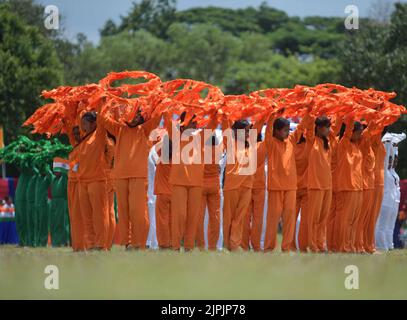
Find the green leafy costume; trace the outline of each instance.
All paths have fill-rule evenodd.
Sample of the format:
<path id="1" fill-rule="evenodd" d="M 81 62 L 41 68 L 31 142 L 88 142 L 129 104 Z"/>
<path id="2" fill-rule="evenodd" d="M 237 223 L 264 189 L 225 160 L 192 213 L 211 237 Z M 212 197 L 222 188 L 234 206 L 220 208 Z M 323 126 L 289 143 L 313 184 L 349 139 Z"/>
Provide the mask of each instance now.
<path id="1" fill-rule="evenodd" d="M 50 211 L 50 230 L 51 236 L 52 246 L 57 247 L 64 246 L 68 246 L 70 241 L 70 232 L 69 217 L 67 197 L 67 174 L 62 174 L 59 176 L 53 175 L 51 183 L 51 191 L 52 195 Z"/>
<path id="2" fill-rule="evenodd" d="M 5 162 L 15 164 L 20 170 L 21 174 L 17 186 L 15 198 L 15 213 L 17 230 L 21 246 L 46 246 L 50 227 L 50 211 L 48 197 L 48 189 L 52 181 L 53 174 L 50 171 L 50 166 L 55 157 L 67 157 L 72 146 L 64 145 L 58 139 L 33 141 L 24 136 L 19 136 L 17 140 L 0 150 L 0 159 Z M 66 189 L 64 197 L 67 198 Z"/>

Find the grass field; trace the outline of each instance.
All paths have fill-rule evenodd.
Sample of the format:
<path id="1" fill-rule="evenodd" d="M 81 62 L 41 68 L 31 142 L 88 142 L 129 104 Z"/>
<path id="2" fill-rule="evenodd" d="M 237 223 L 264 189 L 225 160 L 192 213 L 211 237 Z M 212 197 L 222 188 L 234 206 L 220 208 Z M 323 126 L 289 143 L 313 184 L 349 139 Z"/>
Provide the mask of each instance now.
<path id="1" fill-rule="evenodd" d="M 193 252 L 187 254 L 162 251 L 126 252 L 121 247 L 114 247 L 111 252 L 74 253 L 68 248 L 57 249 L 53 248 L 17 248 L 13 246 L 2 246 L 0 250 L 0 299 L 207 299 L 405 299 L 407 295 L 407 249 L 379 255 L 323 255 L 290 253 L 286 254 L 279 253 L 265 254 L 261 253 Z M 46 265 L 56 265 L 59 271 L 59 290 L 46 290 L 43 282 L 47 276 L 44 272 Z M 347 290 L 343 284 L 347 275 L 344 268 L 348 265 L 356 265 L 359 270 L 359 290 Z"/>

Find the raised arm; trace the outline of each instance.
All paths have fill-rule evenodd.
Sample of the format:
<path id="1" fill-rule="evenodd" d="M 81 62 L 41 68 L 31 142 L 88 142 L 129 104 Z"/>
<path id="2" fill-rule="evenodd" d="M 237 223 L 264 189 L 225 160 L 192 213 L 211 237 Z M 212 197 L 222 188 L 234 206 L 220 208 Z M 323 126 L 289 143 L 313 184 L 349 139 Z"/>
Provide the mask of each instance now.
<path id="1" fill-rule="evenodd" d="M 261 132 L 262 129 L 267 119 L 268 115 L 266 112 L 265 114 L 262 114 L 264 115 L 260 117 L 260 119 L 255 122 L 252 129 L 254 129 L 258 132 L 257 133 Z"/>
<path id="2" fill-rule="evenodd" d="M 227 130 L 230 129 L 231 129 L 232 125 L 231 122 L 226 115 L 223 115 L 221 125 L 222 133 Z M 226 140 L 224 135 L 222 141 L 223 146 L 223 150 L 227 150 L 227 138 Z M 230 137 L 225 137 L 228 138 L 232 138 Z"/>
<path id="3" fill-rule="evenodd" d="M 333 122 L 331 129 L 331 133 L 335 138 L 338 135 L 341 129 L 343 122 L 343 117 L 341 116 L 336 116 Z"/>
<path id="4" fill-rule="evenodd" d="M 73 131 L 74 126 L 69 122 L 64 119 L 62 119 L 62 122 L 65 128 L 67 136 L 68 136 L 69 141 L 72 146 L 75 146 L 77 144 L 74 136 Z"/>
<path id="5" fill-rule="evenodd" d="M 172 119 L 172 115 L 167 112 L 165 112 L 164 115 L 164 127 L 166 130 L 168 134 L 169 139 L 171 140 L 172 138 L 172 127 L 173 123 Z"/>
<path id="6" fill-rule="evenodd" d="M 97 118 L 98 120 L 98 126 L 100 125 L 99 124 L 105 128 L 108 132 L 114 136 L 118 136 L 119 132 L 122 125 L 121 123 L 114 119 L 110 113 L 110 111 L 105 108 L 100 112 L 100 113 Z"/>
<path id="7" fill-rule="evenodd" d="M 160 122 L 161 122 L 162 116 L 160 115 L 158 116 L 156 116 L 148 120 L 143 124 L 142 123 L 142 127 L 144 131 L 146 136 L 149 137 L 150 133 L 159 126 Z"/>
<path id="8" fill-rule="evenodd" d="M 352 135 L 354 127 L 354 116 L 353 114 L 349 114 L 351 115 L 347 116 L 344 122 L 346 126 L 345 132 L 342 138 L 343 139 L 347 140 L 345 141 L 350 141 L 350 139 Z"/>
<path id="9" fill-rule="evenodd" d="M 292 143 L 296 144 L 304 133 L 304 132 L 306 128 L 311 130 L 307 130 L 307 134 L 311 134 L 309 138 L 311 143 L 314 139 L 315 138 L 314 129 L 314 119 L 310 114 L 308 110 L 301 120 L 295 131 L 289 135 L 289 138 Z M 307 142 L 308 140 L 308 135 L 307 137 Z"/>
<path id="10" fill-rule="evenodd" d="M 304 117 L 302 121 L 303 125 L 306 130 L 305 138 L 306 138 L 307 143 L 309 143 L 311 145 L 315 140 L 315 117 L 310 115 L 308 112 Z M 296 140 L 297 143 L 300 137 Z"/>
<path id="11" fill-rule="evenodd" d="M 267 148 L 271 146 L 272 139 L 273 135 L 273 125 L 276 118 L 276 114 L 274 110 L 273 112 L 270 113 L 267 120 L 265 136 L 265 140 L 264 140 L 267 147 Z"/>

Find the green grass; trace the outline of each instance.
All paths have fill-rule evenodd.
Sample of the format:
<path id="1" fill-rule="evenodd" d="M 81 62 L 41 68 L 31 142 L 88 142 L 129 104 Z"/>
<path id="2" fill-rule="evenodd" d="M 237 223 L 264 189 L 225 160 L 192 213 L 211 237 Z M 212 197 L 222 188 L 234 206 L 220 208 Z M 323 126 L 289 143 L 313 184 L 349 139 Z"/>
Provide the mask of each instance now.
<path id="1" fill-rule="evenodd" d="M 111 252 L 73 253 L 69 248 L 18 248 L 4 245 L 0 250 L 0 299 L 202 299 L 405 299 L 407 292 L 407 250 L 395 251 L 387 254 L 375 255 L 338 254 L 334 255 L 263 253 L 192 252 L 187 254 L 164 251 L 126 252 L 121 247 L 114 247 Z M 44 268 L 51 264 L 59 267 L 59 290 L 45 290 L 44 285 L 45 274 Z M 344 271 L 347 265 L 356 265 L 359 269 L 359 290 L 345 290 L 344 282 L 347 275 Z"/>

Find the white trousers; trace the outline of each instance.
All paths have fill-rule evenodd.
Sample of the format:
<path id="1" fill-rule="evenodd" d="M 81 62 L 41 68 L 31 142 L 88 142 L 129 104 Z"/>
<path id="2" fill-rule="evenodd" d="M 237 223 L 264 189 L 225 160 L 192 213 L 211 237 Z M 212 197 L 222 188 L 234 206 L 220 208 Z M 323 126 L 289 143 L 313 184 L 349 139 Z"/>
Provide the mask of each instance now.
<path id="1" fill-rule="evenodd" d="M 381 208 L 378 220 L 376 224 L 375 236 L 376 244 L 376 248 L 380 250 L 388 250 L 394 248 L 393 241 L 393 235 L 395 224 L 397 218 L 398 212 L 398 203 L 395 202 L 394 205 L 389 205 L 383 204 Z"/>

